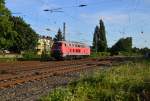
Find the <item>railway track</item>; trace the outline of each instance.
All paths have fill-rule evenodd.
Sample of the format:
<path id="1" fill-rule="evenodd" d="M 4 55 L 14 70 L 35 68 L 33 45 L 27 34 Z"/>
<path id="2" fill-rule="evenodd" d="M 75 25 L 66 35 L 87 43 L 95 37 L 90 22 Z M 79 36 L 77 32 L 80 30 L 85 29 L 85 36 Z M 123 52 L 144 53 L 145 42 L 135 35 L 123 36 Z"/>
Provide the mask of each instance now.
<path id="1" fill-rule="evenodd" d="M 51 76 L 60 75 L 66 73 L 78 71 L 88 68 L 93 68 L 102 65 L 101 63 L 106 64 L 110 64 L 105 62 L 107 61 L 107 62 L 111 60 L 111 61 L 114 59 L 110 58 L 107 58 L 103 59 L 89 59 L 68 61 L 55 62 L 52 64 L 47 64 L 49 63 L 37 65 L 32 65 L 30 64 L 31 67 L 27 67 L 30 65 L 17 67 L 21 69 L 13 70 L 7 70 L 8 74 L 0 75 L 1 76 L 0 81 L 0 88 L 12 87 L 12 86 L 23 83 L 30 81 L 37 80 Z"/>
<path id="2" fill-rule="evenodd" d="M 24 75 L 30 74 L 34 74 L 34 73 L 38 74 L 39 73 L 43 70 L 43 71 L 52 70 L 63 68 L 65 66 L 66 67 L 76 65 L 85 64 L 91 62 L 91 60 L 89 61 L 90 60 L 87 61 L 83 60 L 85 61 L 80 62 L 82 61 L 73 61 L 66 63 L 65 62 L 62 64 L 54 64 L 56 63 L 49 65 L 50 64 L 46 65 L 48 64 L 37 65 L 39 66 L 33 65 L 32 68 L 28 68 L 27 66 L 24 66 L 24 68 L 18 67 L 21 69 L 13 70 L 7 70 L 7 73 L 2 75 L 1 76 L 0 81 L 12 79 L 10 78 L 16 78 L 17 75 L 18 77 L 19 73 L 21 75 L 22 73 L 22 77 Z"/>
<path id="3" fill-rule="evenodd" d="M 92 64 L 93 63 L 89 63 L 93 61 L 89 60 L 88 61 L 72 62 L 69 64 L 64 64 L 60 65 L 60 64 L 56 66 L 52 65 L 52 67 L 48 66 L 42 65 L 44 67 L 39 66 L 39 68 L 29 69 L 25 69 L 17 71 L 14 72 L 16 72 L 16 75 L 6 76 L 5 74 L 5 76 L 0 78 L 0 88 L 12 87 L 12 86 L 23 83 L 30 81 L 38 80 L 51 76 L 59 75 L 71 72 L 79 71 L 87 68 L 94 68 L 96 65 L 96 63 Z M 19 73 L 18 75 L 17 73 L 18 71 Z"/>
<path id="4" fill-rule="evenodd" d="M 71 61 L 57 61 L 43 62 L 35 62 L 34 60 L 32 64 L 32 61 L 28 63 L 27 61 L 27 63 L 25 62 L 21 63 L 23 62 L 10 63 L 10 64 L 7 63 L 3 64 L 5 63 L 1 64 L 0 62 L 0 70 L 7 70 L 8 73 L 13 72 L 26 71 L 34 69 L 42 68 L 46 66 L 57 66 L 64 65 L 75 64 L 79 62 L 80 63 L 80 62 L 81 61 L 88 61 L 86 59 L 84 60 L 80 60 L 80 61 L 79 60 L 74 60 L 70 62 Z"/>
<path id="5" fill-rule="evenodd" d="M 18 70 L 13 69 L 9 70 L 8 74 L 0 74 L 0 99 L 3 101 L 36 101 L 39 97 L 47 94 L 52 90 L 57 87 L 63 86 L 68 84 L 68 82 L 72 81 L 77 80 L 80 78 L 80 74 L 84 74 L 88 75 L 92 74 L 92 71 L 96 69 L 106 69 L 108 65 L 109 66 L 119 64 L 128 61 L 128 59 L 122 58 L 115 58 L 109 57 L 111 58 L 99 59 L 90 59 L 71 61 L 57 61 L 41 63 L 38 65 L 37 62 L 30 64 L 29 65 L 24 62 L 22 63 L 25 65 L 15 68 L 19 68 L 19 70 L 17 69 Z M 8 65 L 3 64 L 3 66 L 7 66 Z M 22 64 L 21 62 L 19 65 Z M 14 68 L 16 65 L 15 63 Z M 7 69 L 11 67 L 6 68 Z M 4 68 L 0 69 L 1 70 Z"/>

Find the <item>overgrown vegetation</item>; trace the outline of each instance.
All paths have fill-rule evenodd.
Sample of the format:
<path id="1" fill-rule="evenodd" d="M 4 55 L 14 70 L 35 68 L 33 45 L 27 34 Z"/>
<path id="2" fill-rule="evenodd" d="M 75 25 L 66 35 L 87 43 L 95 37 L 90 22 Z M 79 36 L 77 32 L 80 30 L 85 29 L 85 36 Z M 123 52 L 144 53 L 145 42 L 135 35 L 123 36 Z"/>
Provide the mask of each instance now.
<path id="1" fill-rule="evenodd" d="M 41 55 L 41 59 L 39 60 L 43 61 L 47 61 L 50 60 L 51 56 L 51 55 L 46 53 L 46 52 L 43 51 Z"/>
<path id="2" fill-rule="evenodd" d="M 110 50 L 111 51 L 111 55 L 118 55 L 120 51 L 125 52 L 131 53 L 132 49 L 132 38 L 130 37 L 126 37 L 128 38 L 122 38 L 118 40 L 119 41 L 115 43 Z"/>
<path id="3" fill-rule="evenodd" d="M 108 52 L 93 52 L 92 54 L 91 52 L 90 58 L 102 58 L 110 56 L 110 53 Z"/>
<path id="4" fill-rule="evenodd" d="M 36 53 L 38 52 L 31 50 L 27 51 L 26 51 L 22 54 L 22 58 L 17 59 L 19 60 L 28 61 L 47 61 L 51 60 L 51 55 L 46 53 L 44 50 L 41 55 L 37 55 Z"/>
<path id="5" fill-rule="evenodd" d="M 0 62 L 10 62 L 17 61 L 17 58 L 0 58 Z"/>
<path id="6" fill-rule="evenodd" d="M 149 101 L 150 99 L 150 60 L 145 60 L 143 61 L 133 62 L 123 65 L 116 67 L 111 68 L 104 71 L 100 71 L 96 72 L 93 76 L 85 77 L 80 80 L 77 82 L 76 82 L 69 84 L 67 88 L 60 88 L 56 89 L 47 96 L 40 99 L 42 101 Z"/>
<path id="7" fill-rule="evenodd" d="M 38 55 L 37 55 L 35 51 L 31 50 L 27 51 L 26 51 L 22 54 L 22 58 L 19 60 L 40 60 L 41 57 Z"/>

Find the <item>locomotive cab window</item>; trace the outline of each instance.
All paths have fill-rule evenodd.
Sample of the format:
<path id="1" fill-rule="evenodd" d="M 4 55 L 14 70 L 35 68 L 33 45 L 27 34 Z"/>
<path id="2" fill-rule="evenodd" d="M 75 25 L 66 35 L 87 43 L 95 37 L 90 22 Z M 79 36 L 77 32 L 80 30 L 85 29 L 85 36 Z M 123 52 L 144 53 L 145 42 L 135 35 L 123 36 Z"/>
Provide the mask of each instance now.
<path id="1" fill-rule="evenodd" d="M 58 46 L 62 46 L 62 43 L 58 43 Z"/>

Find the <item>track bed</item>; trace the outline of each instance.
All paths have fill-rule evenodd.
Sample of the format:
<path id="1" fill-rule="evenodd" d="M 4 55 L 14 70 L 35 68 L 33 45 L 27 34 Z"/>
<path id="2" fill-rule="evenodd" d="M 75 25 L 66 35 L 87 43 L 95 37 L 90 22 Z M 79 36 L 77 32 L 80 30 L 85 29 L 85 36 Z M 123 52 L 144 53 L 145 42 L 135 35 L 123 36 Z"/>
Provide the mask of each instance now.
<path id="1" fill-rule="evenodd" d="M 89 71 L 106 67 L 110 67 L 113 65 L 117 65 L 124 62 L 128 61 L 128 58 L 120 57 L 108 57 L 110 58 L 100 59 L 85 59 L 81 60 L 65 61 L 54 61 L 44 62 L 34 61 L 20 62 L 4 63 L 0 63 L 0 72 L 1 70 L 0 79 L 0 99 L 7 100 L 26 100 L 37 99 L 37 96 L 39 96 L 51 90 L 51 89 L 61 85 L 65 85 L 66 84 L 72 80 L 79 78 L 80 74 L 81 73 L 85 73 L 85 71 Z"/>

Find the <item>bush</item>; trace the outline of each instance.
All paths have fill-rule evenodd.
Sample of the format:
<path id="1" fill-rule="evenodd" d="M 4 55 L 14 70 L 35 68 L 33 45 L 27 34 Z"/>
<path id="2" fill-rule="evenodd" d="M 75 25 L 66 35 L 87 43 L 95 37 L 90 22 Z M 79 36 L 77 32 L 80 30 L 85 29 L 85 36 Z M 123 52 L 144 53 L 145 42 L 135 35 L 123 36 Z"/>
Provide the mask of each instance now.
<path id="1" fill-rule="evenodd" d="M 50 60 L 50 55 L 43 51 L 41 55 L 41 61 L 46 61 Z"/>
<path id="2" fill-rule="evenodd" d="M 0 61 L 3 62 L 12 62 L 17 60 L 17 58 L 0 58 Z"/>
<path id="3" fill-rule="evenodd" d="M 101 57 L 105 57 L 110 56 L 110 53 L 108 52 L 96 52 L 98 53 L 94 52 L 89 56 L 93 58 Z"/>
<path id="4" fill-rule="evenodd" d="M 150 101 L 150 64 L 149 60 L 145 60 L 147 61 L 142 61 L 138 63 L 131 63 L 119 66 L 118 67 L 114 67 L 104 71 L 99 71 L 97 72 L 92 76 L 85 78 L 83 78 L 80 80 L 70 84 L 67 88 L 57 89 L 53 91 L 55 92 L 50 93 L 47 97 L 43 97 L 42 96 L 41 101 Z"/>
<path id="5" fill-rule="evenodd" d="M 132 53 L 130 52 L 121 51 L 120 50 L 119 55 L 126 56 L 132 56 Z"/>
<path id="6" fill-rule="evenodd" d="M 21 55 L 23 56 L 21 60 L 39 60 L 40 58 L 40 56 L 36 54 L 36 52 L 32 50 L 28 50 L 30 51 L 26 51 Z"/>

